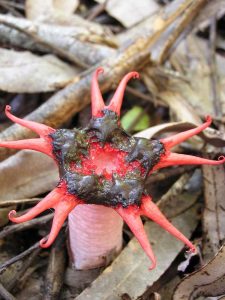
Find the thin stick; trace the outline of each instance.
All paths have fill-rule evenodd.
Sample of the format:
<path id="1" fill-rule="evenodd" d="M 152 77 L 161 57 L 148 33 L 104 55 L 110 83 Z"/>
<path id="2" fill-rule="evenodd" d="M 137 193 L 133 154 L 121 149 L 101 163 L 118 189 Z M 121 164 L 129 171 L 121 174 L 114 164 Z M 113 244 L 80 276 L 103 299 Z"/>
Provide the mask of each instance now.
<path id="1" fill-rule="evenodd" d="M 8 5 L 10 4 L 1 0 L 0 1 L 0 6 L 1 6 L 10 12 L 17 17 L 23 17 L 23 15 L 15 10 L 12 6 Z"/>
<path id="2" fill-rule="evenodd" d="M 7 289 L 11 290 L 14 289 L 14 288 L 20 280 L 26 271 L 30 266 L 33 262 L 36 257 L 40 252 L 43 249 L 39 247 L 35 249 L 34 250 L 30 255 L 23 263 L 22 268 L 18 271 L 14 277 L 9 283 L 7 286 Z"/>
<path id="3" fill-rule="evenodd" d="M 218 80 L 217 68 L 216 63 L 216 57 L 215 53 L 216 47 L 216 24 L 217 20 L 216 16 L 214 16 L 211 21 L 210 28 L 209 51 L 209 65 L 211 72 L 210 71 L 211 87 L 212 92 L 213 104 L 214 112 L 216 116 L 221 118 L 222 114 L 221 105 L 219 97 Z"/>
<path id="4" fill-rule="evenodd" d="M 53 53 L 57 55 L 62 58 L 66 59 L 74 64 L 75 64 L 83 68 L 87 68 L 89 66 L 79 60 L 68 52 L 64 50 L 59 48 L 52 44 L 44 40 L 34 33 L 29 31 L 14 24 L 4 20 L 0 20 L 0 24 L 2 24 L 9 27 L 21 32 L 30 37 L 36 42 L 46 47 Z"/>
<path id="5" fill-rule="evenodd" d="M 18 224 L 6 226 L 0 233 L 0 239 L 1 239 L 11 234 L 21 231 L 29 229 L 35 226 L 39 226 L 44 224 L 48 222 L 52 219 L 54 214 L 53 213 L 46 216 L 41 217 L 28 221 L 25 223 Z"/>
<path id="6" fill-rule="evenodd" d="M 98 15 L 102 13 L 105 9 L 108 1 L 106 0 L 105 2 L 98 4 L 92 9 L 87 17 L 87 20 L 91 21 L 95 19 Z"/>
<path id="7" fill-rule="evenodd" d="M 24 5 L 20 3 L 16 3 L 11 1 L 3 0 L 1 0 L 1 3 L 8 4 L 8 5 L 24 11 L 25 9 Z"/>
<path id="8" fill-rule="evenodd" d="M 4 286 L 0 283 L 0 293 L 1 297 L 5 300 L 16 300 L 16 298 L 10 293 L 6 290 Z"/>
<path id="9" fill-rule="evenodd" d="M 32 246 L 23 252 L 10 259 L 4 263 L 0 265 L 0 273 L 5 270 L 5 269 L 19 260 L 20 260 L 27 256 L 28 255 L 36 249 L 40 247 L 39 242 L 36 243 Z"/>
<path id="10" fill-rule="evenodd" d="M 60 233 L 55 242 L 51 248 L 50 256 L 48 262 L 48 266 L 45 279 L 44 294 L 44 300 L 57 299 L 59 299 L 60 292 L 63 284 L 66 265 L 66 253 L 65 234 L 65 230 L 61 230 Z"/>
<path id="11" fill-rule="evenodd" d="M 152 97 L 148 94 L 144 94 L 144 93 L 140 91 L 135 89 L 135 88 L 128 86 L 127 85 L 126 90 L 127 92 L 137 97 L 138 98 L 151 102 L 154 104 L 154 102 L 153 97 Z"/>
<path id="12" fill-rule="evenodd" d="M 12 200 L 8 200 L 1 202 L 0 203 L 0 208 L 6 207 L 14 205 L 25 204 L 32 204 L 37 203 L 43 199 L 41 198 L 30 198 L 26 199 L 20 199 Z"/>

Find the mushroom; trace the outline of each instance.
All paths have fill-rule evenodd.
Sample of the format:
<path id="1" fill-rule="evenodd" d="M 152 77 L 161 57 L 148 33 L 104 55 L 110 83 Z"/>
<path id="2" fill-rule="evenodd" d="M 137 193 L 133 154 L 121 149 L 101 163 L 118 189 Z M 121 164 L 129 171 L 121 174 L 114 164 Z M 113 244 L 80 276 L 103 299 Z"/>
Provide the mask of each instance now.
<path id="1" fill-rule="evenodd" d="M 135 72 L 128 73 L 121 81 L 109 105 L 105 106 L 99 87 L 97 79 L 99 74 L 104 70 L 99 67 L 94 74 L 91 87 L 92 117 L 88 126 L 83 129 L 56 129 L 24 119 L 20 119 L 12 115 L 10 106 L 6 106 L 5 112 L 8 118 L 14 122 L 26 127 L 38 134 L 40 138 L 29 139 L 25 140 L 0 142 L 1 147 L 20 149 L 30 149 L 42 152 L 54 159 L 59 168 L 60 180 L 56 188 L 34 207 L 22 216 L 17 216 L 14 210 L 9 213 L 9 218 L 12 222 L 21 223 L 32 219 L 47 209 L 54 208 L 55 212 L 51 230 L 49 236 L 40 240 L 40 246 L 44 248 L 49 247 L 54 241 L 67 216 L 69 215 L 69 237 L 72 260 L 78 269 L 84 269 L 98 267 L 104 263 L 105 256 L 120 251 L 122 244 L 122 219 L 126 222 L 151 261 L 150 270 L 156 267 L 156 261 L 141 220 L 141 215 L 147 216 L 189 247 L 191 251 L 195 251 L 194 245 L 167 220 L 145 190 L 145 180 L 153 171 L 166 167 L 179 164 L 183 165 L 190 164 L 204 164 L 217 165 L 225 162 L 225 157 L 221 156 L 217 161 L 171 152 L 172 147 L 201 132 L 211 124 L 211 118 L 207 117 L 205 123 L 193 129 L 159 140 L 150 140 L 143 138 L 133 137 L 122 129 L 119 118 L 122 102 L 127 82 L 132 78 L 138 78 L 139 74 Z"/>

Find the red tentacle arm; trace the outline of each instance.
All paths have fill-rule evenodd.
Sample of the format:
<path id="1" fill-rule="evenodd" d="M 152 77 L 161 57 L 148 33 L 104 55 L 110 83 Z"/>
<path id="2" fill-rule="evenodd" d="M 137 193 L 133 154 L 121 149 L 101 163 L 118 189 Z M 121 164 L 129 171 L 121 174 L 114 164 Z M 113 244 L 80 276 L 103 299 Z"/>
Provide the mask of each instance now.
<path id="1" fill-rule="evenodd" d="M 206 164 L 211 165 L 217 165 L 225 163 L 225 158 L 224 156 L 220 156 L 217 161 L 215 160 L 211 160 L 193 156 L 190 155 L 180 154 L 169 152 L 162 156 L 160 162 L 154 167 L 154 171 L 155 170 L 166 167 L 176 165 L 187 165 L 191 164 L 202 165 Z"/>
<path id="2" fill-rule="evenodd" d="M 37 139 L 31 139 L 14 141 L 10 141 L 0 142 L 0 147 L 10 148 L 15 149 L 26 149 L 35 150 L 43 153 L 53 158 L 54 160 L 54 157 L 52 151 L 52 146 L 49 139 L 39 138 L 35 138 Z"/>
<path id="3" fill-rule="evenodd" d="M 91 88 L 91 94 L 92 112 L 92 117 L 97 117 L 101 116 L 102 113 L 101 112 L 104 108 L 105 106 L 103 98 L 99 87 L 98 80 L 97 81 L 98 77 L 99 74 L 104 72 L 103 68 L 99 67 L 95 72 L 92 79 Z"/>
<path id="4" fill-rule="evenodd" d="M 177 134 L 167 138 L 159 140 L 164 144 L 164 145 L 166 149 L 169 149 L 179 144 L 193 136 L 198 134 L 211 125 L 212 122 L 212 118 L 209 116 L 206 117 L 206 122 L 199 126 L 193 129 L 188 130 Z"/>
<path id="5" fill-rule="evenodd" d="M 53 208 L 58 204 L 65 195 L 65 190 L 61 188 L 57 187 L 52 191 L 42 200 L 35 206 L 28 211 L 28 212 L 21 216 L 17 217 L 14 215 L 16 215 L 16 211 L 14 210 L 10 211 L 8 216 L 9 216 L 10 221 L 17 223 L 20 223 L 31 220 L 32 219 L 46 210 Z"/>
<path id="6" fill-rule="evenodd" d="M 52 128 L 43 124 L 23 119 L 21 119 L 11 114 L 11 108 L 8 104 L 5 109 L 5 113 L 8 118 L 14 122 L 20 124 L 20 125 L 30 129 L 42 137 L 44 137 L 56 131 Z"/>
<path id="7" fill-rule="evenodd" d="M 47 248 L 48 247 L 53 243 L 57 236 L 66 219 L 69 214 L 77 205 L 81 203 L 81 201 L 77 200 L 74 196 L 70 195 L 66 195 L 63 200 L 61 197 L 60 202 L 59 202 L 54 206 L 55 212 L 54 216 L 50 233 L 47 239 L 43 238 L 40 242 L 40 246 L 43 248 Z"/>
<path id="8" fill-rule="evenodd" d="M 141 210 L 141 214 L 146 216 L 166 230 L 172 235 L 187 245 L 191 250 L 191 251 L 195 252 L 195 248 L 193 244 L 178 230 L 173 226 L 161 212 L 157 206 L 151 199 L 149 196 L 143 196 L 142 199 L 142 203 L 140 209 Z"/>
<path id="9" fill-rule="evenodd" d="M 156 266 L 156 259 L 153 252 L 147 236 L 143 226 L 142 219 L 141 221 L 140 215 L 139 208 L 135 206 L 131 206 L 126 208 L 120 207 L 116 208 L 117 213 L 119 214 L 129 227 L 137 239 L 147 255 L 150 259 L 152 263 L 149 269 L 151 270 L 155 268 Z"/>
<path id="10" fill-rule="evenodd" d="M 139 78 L 139 73 L 137 72 L 131 72 L 124 76 L 124 77 L 119 84 L 119 85 L 112 99 L 111 100 L 109 105 L 104 108 L 114 111 L 119 115 L 120 115 L 120 112 L 124 95 L 125 89 L 128 82 L 131 78 Z"/>

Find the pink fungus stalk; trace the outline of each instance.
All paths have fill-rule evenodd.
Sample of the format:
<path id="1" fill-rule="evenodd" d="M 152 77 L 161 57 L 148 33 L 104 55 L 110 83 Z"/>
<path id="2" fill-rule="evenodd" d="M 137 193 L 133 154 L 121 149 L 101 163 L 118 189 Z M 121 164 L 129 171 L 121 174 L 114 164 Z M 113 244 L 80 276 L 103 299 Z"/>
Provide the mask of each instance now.
<path id="1" fill-rule="evenodd" d="M 54 208 L 55 212 L 51 230 L 49 236 L 40 241 L 40 247 L 49 247 L 54 241 L 67 216 L 69 215 L 69 231 L 71 254 L 77 268 L 83 269 L 96 267 L 104 263 L 104 257 L 113 251 L 117 252 L 121 249 L 122 241 L 122 219 L 126 222 L 151 261 L 151 269 L 155 268 L 156 260 L 142 223 L 141 216 L 146 216 L 155 222 L 189 247 L 193 252 L 195 248 L 191 242 L 169 222 L 152 200 L 145 190 L 145 180 L 154 170 L 178 164 L 204 164 L 217 165 L 225 162 L 225 157 L 221 156 L 218 161 L 215 161 L 183 154 L 172 153 L 171 148 L 204 130 L 211 124 L 211 118 L 207 117 L 205 123 L 193 129 L 159 140 L 151 140 L 131 136 L 121 128 L 119 118 L 123 97 L 127 82 L 132 78 L 139 78 L 138 72 L 130 72 L 121 81 L 109 105 L 105 106 L 98 84 L 97 77 L 104 70 L 100 68 L 95 71 L 92 81 L 91 91 L 92 111 L 92 117 L 88 126 L 82 130 L 74 129 L 54 129 L 47 126 L 26 120 L 22 120 L 12 115 L 9 106 L 6 107 L 6 114 L 11 120 L 36 132 L 41 138 L 15 141 L 1 142 L 0 146 L 18 149 L 30 149 L 42 152 L 53 158 L 59 166 L 60 180 L 58 186 L 33 208 L 24 215 L 17 217 L 15 211 L 9 212 L 9 220 L 18 223 L 30 220 L 49 208 Z"/>

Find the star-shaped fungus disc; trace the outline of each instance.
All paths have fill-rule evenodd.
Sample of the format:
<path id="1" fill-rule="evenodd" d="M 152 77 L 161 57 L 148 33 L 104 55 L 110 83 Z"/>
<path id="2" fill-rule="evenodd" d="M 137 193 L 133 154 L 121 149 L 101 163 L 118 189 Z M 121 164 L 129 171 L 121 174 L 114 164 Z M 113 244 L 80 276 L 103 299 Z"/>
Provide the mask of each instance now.
<path id="1" fill-rule="evenodd" d="M 82 130 L 74 129 L 60 129 L 56 130 L 47 126 L 13 116 L 10 111 L 10 107 L 6 106 L 5 112 L 9 119 L 36 132 L 41 137 L 33 139 L 1 142 L 0 146 L 19 149 L 30 149 L 42 152 L 53 158 L 59 166 L 60 180 L 58 186 L 33 208 L 23 215 L 17 217 L 15 211 L 9 212 L 9 220 L 18 223 L 30 220 L 49 208 L 54 208 L 55 212 L 50 235 L 40 241 L 41 247 L 49 247 L 55 239 L 68 214 L 79 204 L 90 204 L 103 205 L 113 208 L 120 215 L 130 228 L 152 262 L 151 269 L 155 267 L 156 261 L 142 224 L 141 215 L 148 217 L 184 243 L 193 251 L 195 249 L 192 243 L 170 223 L 146 193 L 145 186 L 146 178 L 155 170 L 177 164 L 205 164 L 216 165 L 224 163 L 225 159 L 222 155 L 217 161 L 181 154 L 169 152 L 172 147 L 201 132 L 211 124 L 211 118 L 207 117 L 205 123 L 193 129 L 159 140 L 151 140 L 131 136 L 121 128 L 119 119 L 122 102 L 127 82 L 132 78 L 138 78 L 139 74 L 135 72 L 128 73 L 121 81 L 109 105 L 105 106 L 97 80 L 98 74 L 104 71 L 101 67 L 95 71 L 92 81 L 91 91 L 92 111 L 92 118 L 88 126 Z"/>

